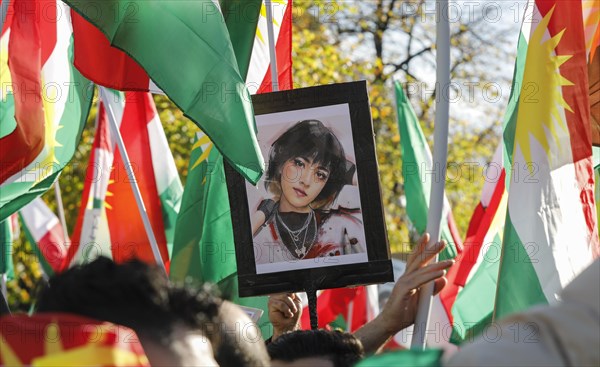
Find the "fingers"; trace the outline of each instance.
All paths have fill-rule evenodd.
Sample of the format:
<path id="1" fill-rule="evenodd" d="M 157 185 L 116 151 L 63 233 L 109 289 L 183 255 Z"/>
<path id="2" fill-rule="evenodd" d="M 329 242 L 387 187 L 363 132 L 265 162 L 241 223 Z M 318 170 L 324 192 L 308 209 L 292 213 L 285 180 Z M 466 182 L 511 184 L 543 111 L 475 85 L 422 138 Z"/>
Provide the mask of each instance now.
<path id="1" fill-rule="evenodd" d="M 274 311 L 279 312 L 285 316 L 287 318 L 291 318 L 295 315 L 294 314 L 290 308 L 285 302 L 278 300 L 274 300 L 270 302 L 270 309 Z"/>
<path id="2" fill-rule="evenodd" d="M 281 294 L 271 295 L 268 302 L 269 304 L 269 308 L 282 313 L 285 317 L 290 318 L 299 312 L 301 308 L 301 302 L 299 298 L 294 294 L 283 293 Z"/>
<path id="3" fill-rule="evenodd" d="M 436 279 L 435 278 L 434 285 L 434 293 L 432 294 L 436 295 L 445 287 L 448 282 L 446 278 L 444 277 Z"/>
<path id="4" fill-rule="evenodd" d="M 436 279 L 441 278 L 445 275 L 445 270 L 449 268 L 454 262 L 453 260 L 446 260 L 434 264 L 430 264 L 402 277 L 401 278 L 408 289 L 415 289 L 420 287 L 424 284 Z"/>
<path id="5" fill-rule="evenodd" d="M 301 312 L 302 310 L 302 300 L 297 293 L 293 293 L 292 295 L 292 299 L 298 311 Z"/>
<path id="6" fill-rule="evenodd" d="M 412 272 L 421 267 L 422 267 L 430 261 L 446 246 L 446 242 L 443 240 L 436 243 L 431 247 L 428 247 L 427 245 L 430 239 L 429 233 L 425 233 L 421 238 L 418 243 L 414 250 L 410 255 L 408 259 L 407 264 L 406 272 Z"/>

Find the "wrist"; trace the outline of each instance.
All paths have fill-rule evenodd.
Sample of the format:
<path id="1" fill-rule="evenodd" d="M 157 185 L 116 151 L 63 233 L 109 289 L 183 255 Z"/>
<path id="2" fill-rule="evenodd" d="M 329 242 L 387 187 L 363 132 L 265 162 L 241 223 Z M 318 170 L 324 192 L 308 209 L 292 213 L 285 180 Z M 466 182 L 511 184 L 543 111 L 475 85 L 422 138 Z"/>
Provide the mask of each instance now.
<path id="1" fill-rule="evenodd" d="M 377 326 L 381 328 L 381 330 L 385 333 L 387 337 L 391 337 L 400 331 L 411 325 L 410 324 L 400 323 L 396 320 L 395 320 L 393 316 L 389 315 L 385 309 L 373 320 L 377 322 Z"/>

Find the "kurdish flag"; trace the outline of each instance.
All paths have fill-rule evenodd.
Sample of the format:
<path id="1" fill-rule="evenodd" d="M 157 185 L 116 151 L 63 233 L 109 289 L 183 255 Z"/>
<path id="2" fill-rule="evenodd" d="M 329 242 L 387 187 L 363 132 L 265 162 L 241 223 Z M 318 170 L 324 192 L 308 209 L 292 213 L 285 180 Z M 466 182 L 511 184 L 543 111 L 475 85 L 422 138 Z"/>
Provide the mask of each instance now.
<path id="1" fill-rule="evenodd" d="M 267 298 L 263 297 L 238 298 L 237 270 L 229 203 L 223 165 L 223 158 L 206 135 L 200 132 L 191 153 L 187 179 L 176 227 L 173 253 L 170 271 L 170 278 L 178 282 L 190 277 L 201 282 L 208 281 L 217 283 L 223 294 L 237 304 L 267 310 Z M 279 87 L 292 86 L 291 71 L 291 2 L 278 2 L 273 11 L 274 30 L 277 37 L 276 51 L 278 61 Z M 266 35 L 266 21 L 264 5 L 262 5 L 261 16 L 259 20 L 249 65 L 240 65 L 240 70 L 249 71 L 246 80 L 249 86 L 258 86 L 258 92 L 271 90 L 271 82 Z M 270 334 L 268 316 L 266 311 L 258 323 L 265 336 Z M 286 61 L 281 65 L 280 60 Z"/>
<path id="2" fill-rule="evenodd" d="M 217 2 L 209 0 L 185 1 L 111 0 L 94 2 L 94 6 L 75 0 L 65 0 L 71 7 L 104 33 L 111 45 L 124 51 L 134 59 L 185 114 L 199 126 L 212 140 L 231 164 L 251 182 L 256 183 L 263 172 L 264 162 L 256 138 L 254 117 L 249 93 L 244 83 L 223 15 Z M 238 14 L 237 21 L 257 19 L 247 15 Z M 149 83 L 145 83 L 144 88 L 149 88 Z M 249 29 L 254 32 L 255 24 Z"/>
<path id="3" fill-rule="evenodd" d="M 452 330 L 449 339 L 452 343 L 459 344 L 470 339 L 482 331 L 492 320 L 497 284 L 497 280 L 508 197 L 505 185 L 505 171 L 502 166 L 504 149 L 501 143 L 484 173 L 485 180 L 480 202 L 473 213 L 469 226 L 463 252 L 457 256 L 456 261 L 447 274 L 448 283 L 439 294 L 440 299 L 449 320 L 452 325 Z"/>
<path id="4" fill-rule="evenodd" d="M 205 134 L 199 132 L 190 157 L 190 166 L 182 201 L 181 212 L 177 219 L 173 255 L 170 268 L 170 280 L 184 282 L 188 277 L 199 282 L 209 282 L 216 283 L 225 298 L 239 305 L 265 310 L 257 325 L 261 328 L 263 335 L 270 335 L 270 324 L 268 317 L 266 297 L 253 297 L 239 298 L 235 250 L 228 194 L 223 165 L 223 158 Z"/>
<path id="5" fill-rule="evenodd" d="M 0 158 L 0 222 L 49 189 L 64 167 L 72 157 L 80 138 L 88 113 L 92 97 L 91 83 L 83 77 L 72 65 L 72 32 L 68 7 L 58 0 L 13 0 L 10 4 L 0 38 L 0 78 L 6 87 L 0 91 Z"/>
<path id="6" fill-rule="evenodd" d="M 403 163 L 402 173 L 407 201 L 407 213 L 412 223 L 420 234 L 425 232 L 427 225 L 427 215 L 429 208 L 429 204 L 432 175 L 427 173 L 432 171 L 433 166 L 431 153 L 414 111 L 405 95 L 399 82 L 395 81 L 395 87 L 398 123 L 401 139 L 401 148 Z M 442 216 L 441 239 L 445 240 L 448 245 L 440 254 L 440 260 L 453 258 L 462 251 L 462 241 L 454 221 L 449 203 L 445 196 Z"/>
<path id="7" fill-rule="evenodd" d="M 588 94 L 588 73 L 581 1 L 536 0 L 529 2 L 519 41 L 515 81 L 517 104 L 511 118 L 504 123 L 504 143 L 506 147 L 505 167 L 512 167 L 505 173 L 509 196 L 497 290 L 495 317 L 500 318 L 510 313 L 526 309 L 536 304 L 555 303 L 562 288 L 600 255 L 595 204 Z"/>
<path id="8" fill-rule="evenodd" d="M 19 216 L 21 220 L 25 234 L 32 246 L 34 252 L 38 258 L 44 272 L 47 276 L 51 276 L 60 270 L 66 254 L 69 242 L 69 238 L 65 238 L 65 233 L 61 224 L 57 216 L 55 215 L 41 198 L 37 198 L 24 207 L 19 212 Z"/>
<path id="9" fill-rule="evenodd" d="M 24 315 L 4 316 L 0 320 L 0 365 L 7 366 L 150 366 L 147 358 L 138 337 L 133 330 L 123 326 L 75 315 L 56 313 L 40 313 L 32 316 Z"/>
<path id="10" fill-rule="evenodd" d="M 127 174 L 125 169 L 133 169 L 163 260 L 167 264 L 169 257 L 169 245 L 172 241 L 176 217 L 178 212 L 182 193 L 182 188 L 171 153 L 159 118 L 150 93 L 130 92 L 125 93 L 109 92 L 109 101 L 103 100 L 100 106 L 93 149 L 88 167 L 80 212 L 72 238 L 73 242 L 62 266 L 67 267 L 74 263 L 86 262 L 100 255 L 112 258 L 116 263 L 135 258 L 151 263 L 155 261 L 135 200 Z M 125 167 L 120 154 L 116 149 L 109 131 L 106 106 L 110 106 L 115 115 L 131 162 L 131 167 Z"/>

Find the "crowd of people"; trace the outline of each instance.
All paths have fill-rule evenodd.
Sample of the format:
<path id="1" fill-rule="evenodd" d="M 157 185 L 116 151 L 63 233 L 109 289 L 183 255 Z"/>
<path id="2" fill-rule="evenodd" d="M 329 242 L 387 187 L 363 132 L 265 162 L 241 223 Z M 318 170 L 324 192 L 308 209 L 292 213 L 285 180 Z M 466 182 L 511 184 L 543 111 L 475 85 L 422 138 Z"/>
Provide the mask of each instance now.
<path id="1" fill-rule="evenodd" d="M 436 293 L 445 285 L 444 271 L 453 264 L 451 260 L 427 264 L 445 245 L 437 243 L 433 250 L 425 250 L 429 238 L 425 234 L 408 260 L 406 272 L 396 283 L 389 299 L 377 317 L 352 334 L 329 330 L 300 330 L 301 302 L 298 294 L 290 293 L 269 296 L 268 311 L 274 334 L 264 341 L 258 327 L 243 327 L 253 322 L 240 307 L 219 297 L 215 289 L 208 284 L 197 287 L 169 282 L 160 269 L 137 261 L 119 264 L 105 258 L 99 258 L 88 264 L 74 267 L 51 278 L 38 295 L 35 314 L 67 313 L 124 326 L 134 330 L 151 366 L 329 366 L 333 367 L 352 366 L 377 353 L 393 335 L 414 322 L 420 289 L 423 284 L 434 281 Z M 517 365 L 600 365 L 600 297 L 597 284 L 600 279 L 600 262 L 596 261 L 564 290 L 559 306 L 543 307 L 509 318 L 497 326 L 506 332 L 494 344 L 480 338 L 443 362 L 448 366 Z M 514 326 L 525 325 L 535 326 L 535 338 L 514 339 Z M 12 316 L 4 316 L 1 323 Z"/>

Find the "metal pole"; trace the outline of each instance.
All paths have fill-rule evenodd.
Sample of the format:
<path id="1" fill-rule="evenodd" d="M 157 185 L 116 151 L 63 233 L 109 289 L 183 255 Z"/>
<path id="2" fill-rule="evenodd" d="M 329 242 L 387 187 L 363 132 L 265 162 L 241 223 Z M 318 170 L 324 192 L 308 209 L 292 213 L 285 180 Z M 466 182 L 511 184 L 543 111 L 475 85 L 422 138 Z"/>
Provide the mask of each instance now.
<path id="1" fill-rule="evenodd" d="M 0 32 L 3 28 L 6 20 L 8 9 L 10 2 L 9 0 L 5 0 L 7 1 L 2 1 L 0 7 Z"/>
<path id="2" fill-rule="evenodd" d="M 275 45 L 273 25 L 273 21 L 272 8 L 271 0 L 265 0 L 266 13 L 267 23 L 267 30 L 269 46 L 270 63 L 272 84 L 272 91 L 279 91 L 278 80 L 277 59 Z"/>
<path id="3" fill-rule="evenodd" d="M 7 284 L 7 275 L 6 273 L 2 273 L 1 275 L 0 273 L 0 291 L 7 302 L 8 303 Z"/>
<path id="4" fill-rule="evenodd" d="M 126 169 L 126 170 L 138 208 L 140 214 L 142 218 L 145 230 L 147 235 L 157 264 L 166 272 L 165 266 L 160 253 L 157 242 L 150 223 L 133 170 L 131 169 Z M 116 142 L 124 163 L 126 167 L 131 167 L 127 152 L 118 127 L 114 113 L 110 104 L 105 103 L 105 107 L 107 112 L 111 132 Z M 99 87 L 101 98 L 106 101 L 108 100 L 107 92 L 103 87 Z"/>
<path id="5" fill-rule="evenodd" d="M 436 106 L 434 136 L 433 172 L 439 171 L 439 176 L 435 175 L 431 185 L 429 210 L 428 214 L 427 231 L 430 235 L 430 239 L 426 249 L 431 249 L 435 243 L 440 240 L 441 217 L 444 203 L 444 192 L 447 157 L 449 109 L 450 61 L 450 35 L 448 17 L 448 0 L 437 0 L 436 5 L 437 26 L 436 37 L 436 69 L 437 74 L 436 91 Z M 415 320 L 411 349 L 423 350 L 425 346 L 425 339 L 429 318 L 434 287 L 435 283 L 431 282 L 421 287 L 418 310 Z M 437 261 L 437 255 L 434 261 Z"/>
<path id="6" fill-rule="evenodd" d="M 62 227 L 64 240 L 69 243 L 68 229 L 66 224 L 65 213 L 62 200 L 61 191 L 59 184 L 58 179 L 57 179 L 54 184 L 55 194 L 57 202 L 58 211 L 59 217 Z"/>

